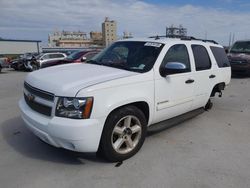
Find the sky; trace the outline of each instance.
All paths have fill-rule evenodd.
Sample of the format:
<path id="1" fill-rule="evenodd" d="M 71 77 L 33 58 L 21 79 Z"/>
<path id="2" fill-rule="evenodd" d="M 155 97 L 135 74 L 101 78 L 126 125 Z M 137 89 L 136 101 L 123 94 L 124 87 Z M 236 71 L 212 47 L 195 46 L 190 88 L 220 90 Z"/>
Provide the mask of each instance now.
<path id="1" fill-rule="evenodd" d="M 181 25 L 187 29 L 189 35 L 198 38 L 205 38 L 214 40 L 224 45 L 228 45 L 230 33 L 235 36 L 235 40 L 246 39 L 250 39 L 250 0 L 211 0 L 207 1 L 189 0 L 95 0 L 4 0 L 0 0 L 0 37 L 11 39 L 22 39 L 41 40 L 44 46 L 47 44 L 48 34 L 56 30 L 61 30 L 76 31 L 80 30 L 88 33 L 91 31 L 101 31 L 101 24 L 106 17 L 117 22 L 118 35 L 121 37 L 124 31 L 131 32 L 134 37 L 145 37 L 155 35 L 164 35 L 166 27 L 173 25 L 177 26 Z"/>

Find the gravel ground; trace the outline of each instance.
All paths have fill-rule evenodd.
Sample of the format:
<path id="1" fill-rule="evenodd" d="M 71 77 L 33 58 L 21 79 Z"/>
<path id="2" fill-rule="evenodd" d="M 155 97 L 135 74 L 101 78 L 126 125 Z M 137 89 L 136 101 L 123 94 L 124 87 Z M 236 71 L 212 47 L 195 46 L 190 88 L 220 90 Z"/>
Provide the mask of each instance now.
<path id="1" fill-rule="evenodd" d="M 113 163 L 108 163 L 100 159 L 96 158 L 94 154 L 84 154 L 76 153 L 52 147 L 42 142 L 25 127 L 20 115 L 17 104 L 22 94 L 22 87 L 23 81 L 27 73 L 25 72 L 17 72 L 5 69 L 0 75 L 0 188 L 42 188 L 46 187 L 61 188 L 66 188 L 71 187 L 78 188 L 89 187 L 93 188 L 98 187 L 120 188 L 125 187 L 141 187 L 196 188 L 250 188 L 250 78 L 236 78 L 232 79 L 231 84 L 224 93 L 223 97 L 214 99 L 214 105 L 213 109 L 185 122 L 157 134 L 152 135 L 147 138 L 141 150 L 133 157 L 125 161 L 121 164 Z"/>

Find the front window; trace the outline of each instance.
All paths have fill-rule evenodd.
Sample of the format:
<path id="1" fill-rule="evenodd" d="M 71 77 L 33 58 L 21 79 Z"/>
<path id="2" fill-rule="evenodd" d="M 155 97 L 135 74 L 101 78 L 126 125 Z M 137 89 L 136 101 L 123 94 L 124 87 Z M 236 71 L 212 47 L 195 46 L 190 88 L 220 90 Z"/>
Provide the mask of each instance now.
<path id="1" fill-rule="evenodd" d="M 97 64 L 127 70 L 136 72 L 140 72 L 142 73 L 151 70 L 154 65 L 154 64 L 164 45 L 160 43 L 154 42 L 140 42 L 128 41 L 124 41 L 122 42 L 118 42 L 114 43 L 99 54 L 88 61 L 88 63 Z"/>
<path id="2" fill-rule="evenodd" d="M 241 42 L 236 42 L 233 46 L 230 51 L 232 53 L 250 53 L 250 41 L 243 41 Z"/>

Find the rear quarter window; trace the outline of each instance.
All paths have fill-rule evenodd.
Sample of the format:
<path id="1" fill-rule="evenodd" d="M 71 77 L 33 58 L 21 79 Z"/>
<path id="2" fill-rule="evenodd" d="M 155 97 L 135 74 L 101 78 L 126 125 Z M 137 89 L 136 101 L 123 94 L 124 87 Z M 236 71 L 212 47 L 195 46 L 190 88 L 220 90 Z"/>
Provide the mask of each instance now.
<path id="1" fill-rule="evenodd" d="M 211 50 L 215 58 L 218 65 L 218 67 L 222 68 L 225 67 L 230 67 L 230 64 L 226 54 L 224 48 L 216 47 L 210 47 Z"/>

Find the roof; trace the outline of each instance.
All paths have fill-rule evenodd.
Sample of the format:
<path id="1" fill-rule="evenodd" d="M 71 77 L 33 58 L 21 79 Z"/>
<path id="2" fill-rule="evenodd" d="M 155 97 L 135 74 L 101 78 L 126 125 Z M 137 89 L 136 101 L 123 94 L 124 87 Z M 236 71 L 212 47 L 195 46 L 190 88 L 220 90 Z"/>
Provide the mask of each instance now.
<path id="1" fill-rule="evenodd" d="M 9 42 L 7 41 L 12 42 L 41 42 L 43 41 L 37 40 L 23 40 L 9 39 L 1 39 L 0 37 L 0 41 L 4 41 Z"/>
<path id="2" fill-rule="evenodd" d="M 191 39 L 191 37 L 181 38 L 162 37 L 154 36 L 156 37 L 142 38 L 135 38 L 123 39 L 119 41 L 144 41 L 158 43 L 168 44 L 166 43 L 181 41 L 189 43 L 203 44 L 206 43 L 211 45 L 212 44 L 217 46 L 218 44 L 218 43 L 212 40 L 198 39 L 192 37 Z"/>

